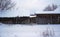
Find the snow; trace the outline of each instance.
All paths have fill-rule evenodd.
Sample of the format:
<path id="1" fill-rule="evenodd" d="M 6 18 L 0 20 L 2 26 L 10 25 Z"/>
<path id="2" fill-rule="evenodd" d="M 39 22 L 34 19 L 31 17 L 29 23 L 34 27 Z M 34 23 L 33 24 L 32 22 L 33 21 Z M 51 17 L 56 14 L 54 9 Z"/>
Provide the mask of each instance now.
<path id="1" fill-rule="evenodd" d="M 60 28 L 59 30 L 60 26 L 60 25 L 40 25 L 34 24 L 36 25 L 32 24 L 34 25 L 29 25 L 17 24 L 16 25 L 12 24 L 2 24 L 1 22 L 0 27 L 0 37 L 43 37 L 42 32 L 45 31 L 48 27 L 51 31 L 53 27 L 55 34 L 55 36 L 53 37 L 59 37 L 60 35 Z"/>

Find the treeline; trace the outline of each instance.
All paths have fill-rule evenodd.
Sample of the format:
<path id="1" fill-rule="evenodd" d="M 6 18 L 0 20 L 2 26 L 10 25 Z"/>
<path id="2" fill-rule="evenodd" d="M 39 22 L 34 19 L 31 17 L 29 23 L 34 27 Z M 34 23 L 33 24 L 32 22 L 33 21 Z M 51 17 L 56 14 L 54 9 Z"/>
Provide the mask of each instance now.
<path id="1" fill-rule="evenodd" d="M 37 24 L 60 24 L 60 15 L 56 14 L 39 14 L 37 15 L 35 16 L 37 17 L 0 17 L 0 21 L 1 23 L 10 24 L 34 24 L 32 23 Z"/>

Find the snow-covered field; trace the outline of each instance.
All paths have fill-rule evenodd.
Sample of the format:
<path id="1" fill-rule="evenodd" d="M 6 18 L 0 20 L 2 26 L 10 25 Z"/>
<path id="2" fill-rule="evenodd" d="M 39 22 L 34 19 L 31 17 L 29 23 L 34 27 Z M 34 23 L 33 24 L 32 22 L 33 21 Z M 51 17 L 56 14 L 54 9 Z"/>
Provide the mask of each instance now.
<path id="1" fill-rule="evenodd" d="M 7 25 L 9 24 L 5 25 L 6 24 L 0 24 L 0 37 L 43 37 L 42 33 L 48 28 L 51 30 L 54 29 L 55 34 L 54 37 L 59 37 L 60 35 L 60 25 L 22 25 L 16 24 L 18 25 Z"/>

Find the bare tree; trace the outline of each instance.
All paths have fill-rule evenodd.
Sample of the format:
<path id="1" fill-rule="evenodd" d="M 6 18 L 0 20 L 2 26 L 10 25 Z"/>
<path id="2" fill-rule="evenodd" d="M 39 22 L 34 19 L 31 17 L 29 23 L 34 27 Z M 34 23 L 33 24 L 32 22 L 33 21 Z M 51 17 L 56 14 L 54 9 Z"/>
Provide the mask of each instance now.
<path id="1" fill-rule="evenodd" d="M 58 6 L 53 4 L 52 5 L 48 5 L 44 10 L 45 11 L 52 11 L 56 10 Z"/>
<path id="2" fill-rule="evenodd" d="M 47 30 L 43 32 L 43 37 L 54 37 L 55 35 L 54 29 L 53 28 L 51 29 L 47 29 Z"/>
<path id="3" fill-rule="evenodd" d="M 8 10 L 15 6 L 15 3 L 10 0 L 0 0 L 0 11 Z"/>

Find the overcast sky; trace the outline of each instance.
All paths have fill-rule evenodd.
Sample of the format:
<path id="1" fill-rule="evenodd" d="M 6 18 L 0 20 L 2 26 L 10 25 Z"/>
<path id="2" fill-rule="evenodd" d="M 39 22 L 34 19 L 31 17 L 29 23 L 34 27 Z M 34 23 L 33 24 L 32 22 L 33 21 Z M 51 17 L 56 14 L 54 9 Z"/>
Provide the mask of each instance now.
<path id="1" fill-rule="evenodd" d="M 15 8 L 12 9 L 12 10 L 4 12 L 0 12 L 0 17 L 9 17 L 22 16 L 30 16 L 30 14 L 39 13 L 59 13 L 60 9 L 59 4 L 60 6 L 60 0 L 11 0 L 16 3 Z M 48 11 L 44 12 L 43 9 L 45 9 L 45 7 L 49 6 L 47 5 L 52 5 L 50 4 L 54 4 L 58 5 L 59 9 L 58 7 L 55 11 L 47 12 Z"/>

